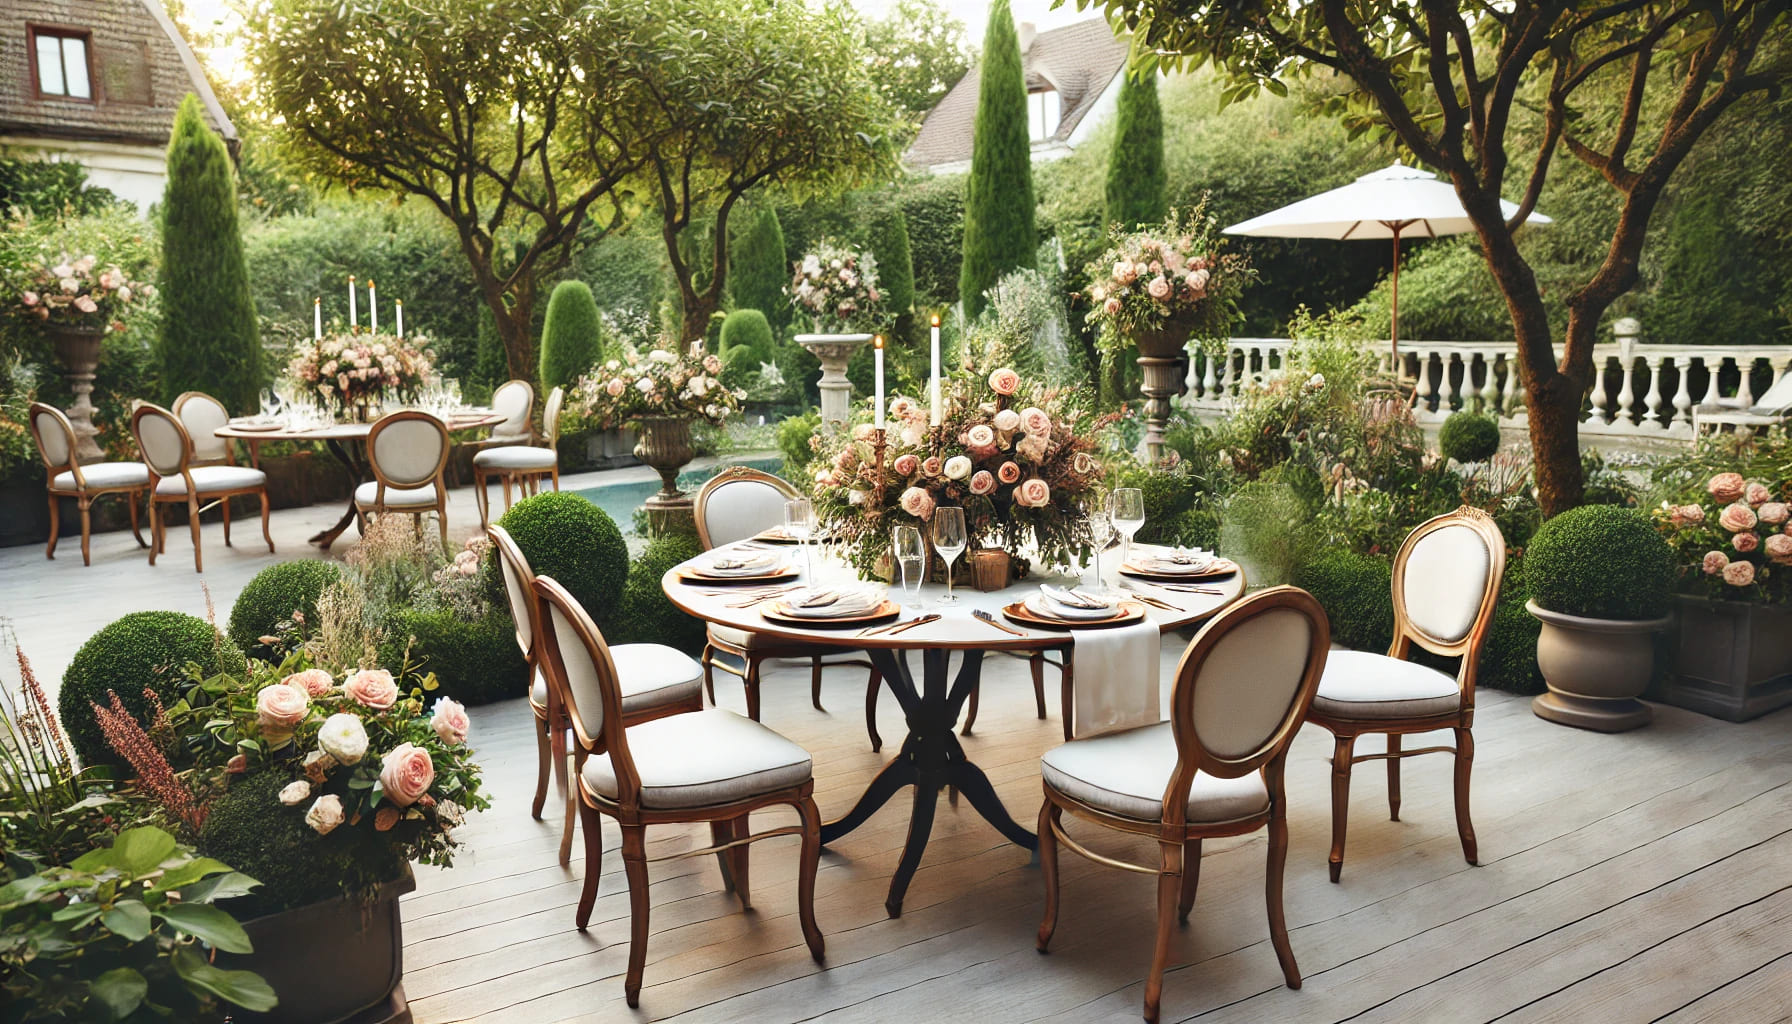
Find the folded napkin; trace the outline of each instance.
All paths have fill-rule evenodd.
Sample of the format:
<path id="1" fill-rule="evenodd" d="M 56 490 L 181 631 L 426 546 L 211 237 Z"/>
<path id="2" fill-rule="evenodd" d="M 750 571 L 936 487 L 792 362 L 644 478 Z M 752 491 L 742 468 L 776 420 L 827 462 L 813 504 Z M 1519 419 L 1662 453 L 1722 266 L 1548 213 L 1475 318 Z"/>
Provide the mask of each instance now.
<path id="1" fill-rule="evenodd" d="M 1080 590 L 1060 588 L 1047 584 L 1040 587 L 1038 593 L 1027 598 L 1023 603 L 1033 612 L 1047 617 L 1069 620 L 1099 620 L 1113 617 L 1117 609 L 1117 601 Z"/>
<path id="2" fill-rule="evenodd" d="M 701 566 L 700 571 L 708 574 L 721 576 L 738 575 L 751 575 L 769 572 L 781 565 L 782 555 L 775 553 L 738 552 L 713 556 Z"/>
<path id="3" fill-rule="evenodd" d="M 1192 550 L 1164 549 L 1160 553 L 1142 555 L 1134 559 L 1134 567 L 1150 572 L 1164 574 L 1197 574 L 1211 571 L 1219 559 L 1211 552 L 1197 548 Z"/>
<path id="4" fill-rule="evenodd" d="M 880 605 L 883 599 L 882 593 L 870 589 L 838 588 L 807 588 L 792 593 L 783 600 L 784 609 L 790 616 L 802 618 L 837 618 L 868 613 Z"/>
<path id="5" fill-rule="evenodd" d="M 1073 737 L 1084 738 L 1161 722 L 1160 667 L 1161 632 L 1149 617 L 1138 624 L 1113 628 L 1076 630 L 1073 636 L 1075 672 L 1074 676 Z"/>

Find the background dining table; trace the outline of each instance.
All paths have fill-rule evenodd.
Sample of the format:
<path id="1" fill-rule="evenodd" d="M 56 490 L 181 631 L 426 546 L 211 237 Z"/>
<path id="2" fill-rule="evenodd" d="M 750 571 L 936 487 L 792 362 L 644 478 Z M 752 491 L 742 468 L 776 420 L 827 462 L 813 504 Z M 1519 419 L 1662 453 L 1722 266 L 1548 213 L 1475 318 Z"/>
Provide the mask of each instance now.
<path id="1" fill-rule="evenodd" d="M 942 617 L 898 632 L 884 631 L 863 635 L 865 624 L 797 626 L 767 620 L 762 613 L 768 602 L 745 604 L 755 585 L 689 580 L 685 573 L 725 549 L 719 548 L 672 568 L 662 577 L 662 586 L 674 605 L 708 622 L 808 645 L 826 645 L 865 652 L 905 714 L 908 732 L 898 750 L 845 815 L 822 825 L 823 844 L 832 843 L 859 827 L 905 786 L 914 788 L 907 843 L 890 884 L 886 907 L 889 917 L 900 917 L 904 895 L 927 844 L 940 791 L 954 787 L 982 817 L 1010 841 L 1031 851 L 1037 848 L 1037 835 L 1013 820 L 982 770 L 972 761 L 954 731 L 964 707 L 977 685 L 985 652 L 1031 653 L 1057 649 L 1071 666 L 1072 629 L 1024 625 L 1005 618 L 1000 610 L 1036 591 L 1040 583 L 1075 586 L 1077 578 L 1036 574 L 999 591 L 983 592 L 956 586 L 957 604 L 944 605 L 945 585 L 928 583 L 919 588 L 921 608 L 903 607 L 897 621 L 908 622 L 933 613 Z M 1196 626 L 1238 599 L 1246 588 L 1243 571 L 1202 584 L 1213 593 L 1193 593 L 1120 577 L 1135 592 L 1119 591 L 1124 600 L 1142 594 L 1169 607 L 1140 602 L 1146 618 L 1165 632 Z M 789 565 L 799 573 L 797 583 L 818 586 L 883 585 L 862 583 L 844 561 L 816 551 L 813 579 L 803 574 L 804 558 L 791 546 Z M 919 681 L 910 670 L 908 652 L 920 652 L 922 673 Z M 762 542 L 750 541 L 732 547 L 744 553 L 762 553 Z M 1006 630 L 973 616 L 977 610 L 989 612 Z M 900 603 L 903 589 L 892 584 L 888 597 Z M 952 653 L 960 654 L 956 674 L 949 672 Z"/>

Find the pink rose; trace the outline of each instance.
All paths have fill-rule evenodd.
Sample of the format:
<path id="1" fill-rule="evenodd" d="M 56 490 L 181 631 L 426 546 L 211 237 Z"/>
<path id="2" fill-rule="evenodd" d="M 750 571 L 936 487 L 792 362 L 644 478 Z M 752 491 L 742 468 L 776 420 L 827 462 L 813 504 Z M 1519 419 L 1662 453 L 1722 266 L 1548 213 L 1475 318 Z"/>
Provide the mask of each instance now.
<path id="1" fill-rule="evenodd" d="M 1048 436 L 1043 434 L 1030 434 L 1017 444 L 1015 450 L 1017 455 L 1024 460 L 1037 463 L 1043 461 L 1046 456 L 1049 443 Z"/>
<path id="2" fill-rule="evenodd" d="M 1190 275 L 1189 283 L 1192 290 L 1199 291 L 1205 289 L 1210 280 L 1210 271 L 1204 266 L 1205 260 L 1195 260 L 1198 269 Z"/>
<path id="3" fill-rule="evenodd" d="M 73 304 L 75 308 L 84 313 L 92 313 L 97 311 L 98 307 L 92 298 L 84 294 L 74 300 Z"/>
<path id="4" fill-rule="evenodd" d="M 1759 522 L 1772 526 L 1776 526 L 1786 523 L 1792 510 L 1784 502 L 1767 502 L 1762 504 L 1757 511 Z"/>
<path id="5" fill-rule="evenodd" d="M 1737 552 L 1748 553 L 1755 551 L 1760 546 L 1760 539 L 1758 535 L 1752 532 L 1741 532 L 1734 535 L 1732 539 L 1732 545 Z"/>
<path id="6" fill-rule="evenodd" d="M 28 307 L 36 306 L 40 300 L 40 296 L 35 292 L 27 290 L 22 293 L 23 304 Z"/>
<path id="7" fill-rule="evenodd" d="M 1123 283 L 1131 283 L 1137 276 L 1133 264 L 1129 261 L 1122 260 L 1115 263 L 1113 270 L 1113 277 Z"/>
<path id="8" fill-rule="evenodd" d="M 1734 503 L 1725 507 L 1720 514 L 1718 522 L 1720 526 L 1729 531 L 1736 532 L 1753 529 L 1757 524 L 1757 517 L 1754 511 L 1744 504 Z"/>
<path id="9" fill-rule="evenodd" d="M 305 689 L 284 683 L 276 683 L 262 689 L 257 696 L 257 723 L 266 731 L 289 734 L 305 717 L 310 702 Z"/>
<path id="10" fill-rule="evenodd" d="M 446 746 L 454 746 L 465 742 L 470 731 L 470 721 L 463 704 L 446 697 L 436 700 L 430 724 L 438 737 Z"/>
<path id="11" fill-rule="evenodd" d="M 1742 496 L 1746 488 L 1746 482 L 1739 473 L 1727 472 L 1713 476 L 1706 487 L 1713 498 L 1722 503 L 1734 502 Z"/>
<path id="12" fill-rule="evenodd" d="M 1103 310 L 1109 315 L 1116 315 L 1121 311 L 1122 303 L 1118 298 L 1110 297 L 1103 303 Z"/>
<path id="13" fill-rule="evenodd" d="M 1100 467 L 1098 462 L 1089 454 L 1085 452 L 1078 452 L 1074 455 L 1072 464 L 1074 473 L 1085 475 L 1098 471 Z"/>
<path id="14" fill-rule="evenodd" d="M 930 477 L 937 477 L 941 474 L 943 467 L 942 459 L 938 456 L 929 456 L 922 461 L 921 468 L 924 475 Z"/>
<path id="15" fill-rule="evenodd" d="M 1154 299 L 1161 301 L 1169 297 L 1171 290 L 1169 283 L 1165 278 L 1160 276 L 1152 279 L 1147 285 L 1146 289 L 1148 294 Z"/>
<path id="16" fill-rule="evenodd" d="M 712 354 L 704 357 L 703 362 L 703 366 L 706 372 L 710 374 L 716 374 L 722 371 L 722 364 L 720 359 Z"/>
<path id="17" fill-rule="evenodd" d="M 310 697 L 323 697 L 332 692 L 335 685 L 334 677 L 328 671 L 313 668 L 285 677 L 282 683 L 300 689 Z"/>
<path id="18" fill-rule="evenodd" d="M 1764 549 L 1768 558 L 1777 564 L 1786 565 L 1792 565 L 1792 537 L 1784 534 L 1775 534 L 1765 538 Z"/>
<path id="19" fill-rule="evenodd" d="M 1021 471 L 1018 465 L 1011 461 L 1005 461 L 998 467 L 997 474 L 1001 484 L 1012 484 L 1020 479 Z"/>
<path id="20" fill-rule="evenodd" d="M 989 386 L 997 393 L 1003 395 L 1012 395 L 1017 391 L 1020 385 L 1019 375 L 1013 370 L 1005 367 L 997 369 L 991 373 L 988 379 Z"/>
<path id="21" fill-rule="evenodd" d="M 995 430 L 987 424 L 975 424 L 965 432 L 963 440 L 966 445 L 973 448 L 984 449 L 993 448 L 996 442 Z"/>
<path id="22" fill-rule="evenodd" d="M 900 507 L 907 513 L 919 519 L 928 519 L 935 506 L 934 498 L 926 489 L 918 487 L 910 487 L 903 492 L 899 500 Z"/>
<path id="23" fill-rule="evenodd" d="M 1749 586 L 1755 582 L 1755 569 L 1753 563 L 1748 561 L 1733 561 L 1723 569 L 1722 574 L 1725 583 L 1732 586 L 1741 587 Z"/>
<path id="24" fill-rule="evenodd" d="M 380 669 L 360 670 L 349 678 L 343 687 L 347 695 L 364 706 L 378 710 L 390 709 L 398 700 L 398 690 L 390 672 Z"/>
<path id="25" fill-rule="evenodd" d="M 1041 478 L 1030 478 L 1018 485 L 1015 491 L 1015 503 L 1028 507 L 1042 507 L 1049 503 L 1051 494 L 1049 485 Z"/>
<path id="26" fill-rule="evenodd" d="M 891 400 L 889 407 L 889 411 L 892 416 L 905 419 L 913 417 L 918 412 L 918 405 L 911 398 L 899 396 Z"/>
<path id="27" fill-rule="evenodd" d="M 919 470 L 920 460 L 913 453 L 906 453 L 899 456 L 894 460 L 893 469 L 898 475 L 906 477 L 912 476 Z"/>
<path id="28" fill-rule="evenodd" d="M 969 482 L 970 491 L 976 495 L 986 495 L 994 491 L 997 486 L 996 478 L 986 470 L 979 470 L 973 474 Z"/>
<path id="29" fill-rule="evenodd" d="M 626 383 L 620 378 L 612 378 L 605 386 L 606 392 L 612 397 L 620 396 L 626 389 Z"/>
<path id="30" fill-rule="evenodd" d="M 435 770 L 428 751 L 407 742 L 394 748 L 382 758 L 380 780 L 385 798 L 398 807 L 408 807 L 425 794 L 434 781 Z"/>
<path id="31" fill-rule="evenodd" d="M 1721 575 L 1729 564 L 1729 557 L 1721 551 L 1714 550 L 1705 554 L 1702 561 L 1702 571 L 1708 575 Z"/>
<path id="32" fill-rule="evenodd" d="M 1770 500 L 1772 496 L 1771 491 L 1763 484 L 1756 482 L 1751 482 L 1746 485 L 1744 493 L 1744 500 L 1751 505 L 1759 505 Z"/>
<path id="33" fill-rule="evenodd" d="M 1704 522 L 1705 514 L 1703 507 L 1695 504 L 1688 504 L 1674 507 L 1671 516 L 1672 522 L 1677 526 L 1697 525 Z"/>
<path id="34" fill-rule="evenodd" d="M 1049 435 L 1052 430 L 1052 421 L 1050 416 L 1041 409 L 1034 407 L 1028 407 L 1020 412 L 1020 423 L 1025 432 L 1030 435 Z"/>
<path id="35" fill-rule="evenodd" d="M 992 421 L 995 429 L 1005 432 L 1012 432 L 1020 426 L 1020 416 L 1018 412 L 1012 409 L 1002 409 L 995 413 Z"/>

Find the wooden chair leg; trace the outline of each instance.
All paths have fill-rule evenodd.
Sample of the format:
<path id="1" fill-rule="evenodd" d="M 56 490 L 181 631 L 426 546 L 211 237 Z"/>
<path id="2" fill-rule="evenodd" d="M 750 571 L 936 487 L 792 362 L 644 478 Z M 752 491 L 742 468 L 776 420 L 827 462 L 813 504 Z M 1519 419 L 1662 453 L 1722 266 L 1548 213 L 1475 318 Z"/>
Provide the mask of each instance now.
<path id="1" fill-rule="evenodd" d="M 581 800 L 579 804 L 579 818 L 585 841 L 585 878 L 575 917 L 576 928 L 580 931 L 586 930 L 593 909 L 601 875 L 602 840 L 601 835 L 601 816 L 596 809 L 587 805 Z"/>
<path id="2" fill-rule="evenodd" d="M 743 684 L 748 718 L 756 722 L 760 720 L 760 695 L 759 691 L 761 659 L 757 656 L 750 653 L 746 657 L 746 671 L 743 677 Z"/>
<path id="3" fill-rule="evenodd" d="M 704 686 L 710 706 L 714 706 L 716 702 L 714 685 L 713 666 L 714 647 L 706 642 L 700 661 L 703 671 Z"/>
<path id="4" fill-rule="evenodd" d="M 84 565 L 90 566 L 91 500 L 84 495 L 78 499 L 78 506 L 81 519 L 81 546 Z"/>
<path id="5" fill-rule="evenodd" d="M 1038 850 L 1045 888 L 1045 904 L 1044 915 L 1036 937 L 1036 950 L 1042 954 L 1047 953 L 1057 923 L 1060 899 L 1059 886 L 1058 844 L 1054 828 L 1061 819 L 1061 809 L 1048 798 L 1042 804 L 1037 826 Z"/>
<path id="6" fill-rule="evenodd" d="M 574 781 L 566 790 L 564 796 L 562 839 L 559 852 L 560 863 L 564 866 L 570 864 L 570 854 L 573 836 L 575 816 L 577 812 L 577 807 L 581 801 L 578 784 L 575 777 Z M 566 726 L 563 721 L 560 728 L 564 736 Z M 582 768 L 583 760 L 578 763 Z"/>
<path id="7" fill-rule="evenodd" d="M 147 546 L 140 531 L 140 511 L 138 505 L 139 495 L 135 492 L 126 492 L 131 529 L 134 537 L 139 546 L 146 548 Z"/>
<path id="8" fill-rule="evenodd" d="M 1067 653 L 1061 672 L 1061 712 L 1063 737 L 1067 742 L 1074 739 L 1074 681 L 1072 664 Z"/>
<path id="9" fill-rule="evenodd" d="M 818 711 L 826 711 L 821 702 L 822 667 L 821 656 L 812 654 L 811 663 L 811 687 L 812 707 Z"/>
<path id="10" fill-rule="evenodd" d="M 154 566 L 162 545 L 163 532 L 158 505 L 152 500 L 150 506 L 151 544 L 149 550 L 149 565 Z"/>
<path id="11" fill-rule="evenodd" d="M 547 719 L 544 715 L 536 719 L 536 736 L 538 751 L 538 781 L 531 807 L 531 817 L 535 820 L 541 820 L 547 792 L 553 757 Z"/>
<path id="12" fill-rule="evenodd" d="M 875 669 L 871 669 L 869 676 L 865 700 L 865 713 L 867 730 L 873 752 L 881 751 L 882 740 L 876 725 L 876 717 L 881 687 L 881 674 Z"/>
<path id="13" fill-rule="evenodd" d="M 741 903 L 743 909 L 751 909 L 749 860 L 751 844 L 743 844 L 729 849 L 726 853 L 729 858 L 735 893 Z M 730 821 L 730 841 L 743 839 L 751 834 L 747 815 L 744 814 Z"/>
<path id="14" fill-rule="evenodd" d="M 734 892 L 736 888 L 732 858 L 732 850 L 717 850 L 715 854 L 721 874 L 725 892 Z M 733 837 L 733 819 L 719 819 L 709 822 L 712 845 L 719 846 L 731 841 Z"/>
<path id="15" fill-rule="evenodd" d="M 648 936 L 650 903 L 649 882 L 644 850 L 644 826 L 624 824 L 622 828 L 622 853 L 630 894 L 631 922 L 631 936 L 625 986 L 625 998 L 629 1008 L 637 1008 L 642 980 Z"/>
<path id="16" fill-rule="evenodd" d="M 1288 988 L 1298 990 L 1301 986 L 1301 977 L 1289 941 L 1283 902 L 1283 889 L 1288 841 L 1285 804 L 1279 798 L 1272 807 L 1268 831 L 1268 856 L 1266 872 L 1266 896 L 1270 935 Z"/>
<path id="17" fill-rule="evenodd" d="M 1332 844 L 1328 859 L 1330 878 L 1333 883 L 1340 881 L 1347 826 L 1350 779 L 1355 735 L 1342 734 L 1335 737 L 1332 778 Z"/>
<path id="18" fill-rule="evenodd" d="M 1386 735 L 1387 751 L 1388 800 L 1391 820 L 1398 821 L 1401 801 L 1401 735 L 1391 733 Z"/>
<path id="19" fill-rule="evenodd" d="M 1178 909 L 1179 922 L 1186 924 L 1197 894 L 1201 866 L 1202 842 L 1200 838 L 1187 839 L 1184 844 L 1182 884 Z"/>
<path id="20" fill-rule="evenodd" d="M 964 721 L 960 731 L 960 736 L 967 736 L 971 733 L 978 711 L 979 706 L 980 686 L 974 684 L 971 689 L 966 707 Z"/>
<path id="21" fill-rule="evenodd" d="M 48 498 L 50 525 L 50 533 L 46 549 L 46 559 L 54 560 L 54 553 L 59 538 L 60 520 L 59 509 L 60 503 L 58 497 L 53 493 L 49 493 Z"/>
<path id="22" fill-rule="evenodd" d="M 512 507 L 512 479 L 510 475 L 506 473 L 500 475 L 500 477 L 506 512 Z"/>
<path id="23" fill-rule="evenodd" d="M 264 539 L 267 544 L 270 553 L 275 553 L 275 545 L 271 535 L 271 524 L 270 520 L 271 508 L 269 493 L 264 489 L 259 493 L 261 510 L 261 520 Z"/>
<path id="24" fill-rule="evenodd" d="M 553 761 L 553 770 L 557 792 L 565 793 L 569 791 L 568 767 L 567 729 L 568 725 L 564 712 L 550 711 L 548 722 L 550 748 Z"/>
<path id="25" fill-rule="evenodd" d="M 1040 720 L 1046 719 L 1047 715 L 1044 693 L 1044 671 L 1045 661 L 1043 653 L 1035 652 L 1029 659 L 1032 680 L 1036 704 L 1036 717 Z"/>
<path id="26" fill-rule="evenodd" d="M 1458 727 L 1454 730 L 1457 750 L 1454 778 L 1456 819 L 1465 859 L 1471 865 L 1478 864 L 1477 840 L 1470 817 L 1470 783 L 1474 751 L 1474 742 L 1471 730 L 1466 727 Z"/>
<path id="27" fill-rule="evenodd" d="M 1143 1013 L 1145 1021 L 1158 1022 L 1163 984 L 1163 975 L 1167 966 L 1176 908 L 1179 903 L 1182 885 L 1182 843 L 1178 841 L 1160 841 L 1161 864 L 1158 889 L 1156 932 L 1152 960 L 1146 979 Z"/>
<path id="28" fill-rule="evenodd" d="M 440 539 L 444 554 L 448 549 L 448 533 L 446 519 L 446 512 L 445 495 L 436 509 Z"/>
<path id="29" fill-rule="evenodd" d="M 227 547 L 231 547 L 231 499 L 227 497 L 219 502 L 222 517 L 224 537 L 224 542 Z"/>
<path id="30" fill-rule="evenodd" d="M 194 547 L 194 553 L 196 572 L 203 572 L 201 544 L 200 517 L 200 511 L 196 497 L 190 496 L 188 502 L 190 530 Z"/>
<path id="31" fill-rule="evenodd" d="M 474 470 L 474 495 L 480 518 L 480 523 L 482 533 L 489 525 L 489 516 L 486 474 L 476 466 Z"/>
<path id="32" fill-rule="evenodd" d="M 552 488 L 557 493 L 560 489 L 560 480 L 557 467 L 551 472 Z"/>
<path id="33" fill-rule="evenodd" d="M 804 935 L 813 959 L 819 963 L 825 958 L 825 943 L 814 914 L 814 892 L 820 846 L 820 826 L 819 811 L 812 797 L 805 796 L 797 806 L 803 829 L 799 868 L 799 915 Z"/>

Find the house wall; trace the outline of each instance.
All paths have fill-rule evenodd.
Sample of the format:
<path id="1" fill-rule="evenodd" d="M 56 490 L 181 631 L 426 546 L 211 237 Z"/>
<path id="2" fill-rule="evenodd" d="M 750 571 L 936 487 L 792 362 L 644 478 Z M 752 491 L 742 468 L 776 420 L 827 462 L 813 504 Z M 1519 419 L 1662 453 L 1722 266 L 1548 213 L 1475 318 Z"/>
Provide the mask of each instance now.
<path id="1" fill-rule="evenodd" d="M 147 213 L 151 205 L 161 200 L 166 182 L 165 147 L 152 145 L 40 139 L 0 135 L 0 147 L 22 157 L 79 163 L 86 169 L 89 184 L 109 190 L 119 197 L 136 205 L 140 211 Z"/>

